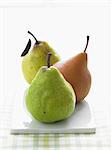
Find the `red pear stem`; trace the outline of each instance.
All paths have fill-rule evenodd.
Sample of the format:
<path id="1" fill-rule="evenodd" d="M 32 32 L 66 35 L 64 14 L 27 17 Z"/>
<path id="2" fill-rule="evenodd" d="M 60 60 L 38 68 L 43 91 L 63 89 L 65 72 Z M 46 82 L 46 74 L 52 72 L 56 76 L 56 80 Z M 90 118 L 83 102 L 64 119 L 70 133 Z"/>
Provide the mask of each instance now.
<path id="1" fill-rule="evenodd" d="M 49 69 L 50 65 L 51 67 L 50 60 L 52 53 L 49 52 L 47 56 L 47 66 Z"/>
<path id="2" fill-rule="evenodd" d="M 35 44 L 39 45 L 38 44 L 40 43 L 33 34 L 29 31 L 27 32 L 31 35 L 32 35 L 36 42 Z"/>
<path id="3" fill-rule="evenodd" d="M 87 36 L 87 41 L 86 46 L 84 52 L 85 53 L 88 46 L 89 40 L 89 36 Z"/>

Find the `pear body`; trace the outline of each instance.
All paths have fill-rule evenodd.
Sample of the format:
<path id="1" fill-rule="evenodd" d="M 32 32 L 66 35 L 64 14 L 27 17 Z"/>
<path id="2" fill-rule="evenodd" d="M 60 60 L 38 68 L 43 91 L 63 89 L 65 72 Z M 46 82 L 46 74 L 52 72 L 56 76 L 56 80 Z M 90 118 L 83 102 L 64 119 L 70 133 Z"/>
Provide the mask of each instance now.
<path id="1" fill-rule="evenodd" d="M 52 52 L 51 64 L 53 65 L 55 63 L 60 60 L 60 58 L 56 53 L 47 43 L 48 42 L 41 42 L 40 44 L 36 45 L 34 45 L 33 49 L 26 55 L 23 57 L 22 64 L 22 69 L 24 77 L 29 84 L 30 84 L 33 79 L 40 68 L 41 67 L 46 65 L 46 59 L 48 52 Z"/>
<path id="2" fill-rule="evenodd" d="M 28 110 L 34 118 L 42 122 L 46 122 L 50 123 L 65 119 L 69 117 L 73 112 L 75 107 L 75 102 L 76 100 L 74 92 L 72 87 L 64 78 L 57 68 L 53 67 L 47 68 L 44 66 L 45 67 L 41 67 L 33 80 L 28 90 L 28 92 L 26 98 L 26 106 Z"/>
<path id="3" fill-rule="evenodd" d="M 63 75 L 67 81 L 71 84 L 76 94 L 77 103 L 78 102 L 79 102 L 83 100 L 87 95 L 89 92 L 91 85 L 91 75 L 88 69 L 87 64 L 87 53 L 83 53 L 85 52 L 81 53 L 64 62 L 57 62 L 57 63 L 53 65 L 60 70 L 59 71 L 63 74 Z"/>

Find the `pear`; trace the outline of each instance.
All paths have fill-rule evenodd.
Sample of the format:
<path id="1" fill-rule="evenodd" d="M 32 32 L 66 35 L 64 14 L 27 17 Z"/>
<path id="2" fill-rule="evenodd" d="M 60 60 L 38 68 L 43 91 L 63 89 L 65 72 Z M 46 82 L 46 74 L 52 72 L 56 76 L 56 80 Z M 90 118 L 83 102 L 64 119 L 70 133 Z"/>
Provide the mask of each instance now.
<path id="1" fill-rule="evenodd" d="M 59 71 L 63 74 L 63 75 L 67 81 L 71 84 L 76 94 L 76 98 L 77 102 L 83 101 L 85 97 L 86 97 L 89 92 L 91 85 L 91 75 L 88 69 L 87 62 L 87 55 L 86 51 L 88 44 L 89 40 L 89 36 L 87 36 L 87 41 L 86 46 L 84 52 L 80 53 L 77 55 L 64 62 L 57 62 L 57 63 L 53 65 L 60 70 Z"/>
<path id="2" fill-rule="evenodd" d="M 52 52 L 51 64 L 53 65 L 55 63 L 60 60 L 60 58 L 53 49 L 49 46 L 47 42 L 42 41 L 38 41 L 34 35 L 29 31 L 27 32 L 32 35 L 34 38 L 36 42 L 35 43 L 31 51 L 29 53 L 29 50 L 31 46 L 31 40 L 29 39 L 28 43 L 24 51 L 22 52 L 21 57 L 23 57 L 22 64 L 22 68 L 23 74 L 26 80 L 30 85 L 31 83 L 31 82 L 35 76 L 37 72 L 40 68 L 41 67 L 46 65 L 46 59 L 48 52 Z"/>
<path id="3" fill-rule="evenodd" d="M 62 120 L 68 118 L 74 111 L 75 107 L 75 103 L 76 99 L 72 86 L 67 82 L 59 71 L 58 69 L 53 66 L 50 66 L 50 58 L 51 54 L 49 53 L 48 55 L 47 66 L 44 66 L 40 68 L 32 82 L 28 90 L 26 97 L 26 107 L 27 109 L 34 118 L 42 122 L 50 123 Z"/>

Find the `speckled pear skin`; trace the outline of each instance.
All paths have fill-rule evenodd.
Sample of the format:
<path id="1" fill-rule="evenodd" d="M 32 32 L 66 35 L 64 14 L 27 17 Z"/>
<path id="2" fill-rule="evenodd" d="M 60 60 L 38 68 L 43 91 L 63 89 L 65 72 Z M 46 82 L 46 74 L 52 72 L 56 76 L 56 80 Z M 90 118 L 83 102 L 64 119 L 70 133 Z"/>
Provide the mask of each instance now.
<path id="1" fill-rule="evenodd" d="M 35 76 L 38 71 L 41 67 L 46 65 L 46 59 L 48 52 L 52 52 L 51 64 L 53 65 L 55 63 L 60 60 L 60 58 L 53 49 L 49 46 L 47 42 L 41 42 L 40 44 L 36 45 L 34 45 L 32 50 L 27 54 L 24 57 L 22 61 L 22 69 L 24 77 L 29 84 L 31 84 L 31 82 Z"/>
<path id="2" fill-rule="evenodd" d="M 40 68 L 40 69 L 33 80 L 28 90 L 26 97 L 26 106 L 28 110 L 34 118 L 42 122 L 51 123 L 65 119 L 72 115 L 73 111 L 74 113 L 76 99 L 75 94 L 72 87 L 64 78 L 58 70 L 54 67 L 53 66 L 49 68 L 48 68 L 44 66 Z"/>
<path id="3" fill-rule="evenodd" d="M 83 101 L 88 94 L 90 90 L 91 86 L 91 80 L 92 82 L 91 74 L 88 68 L 88 56 L 86 52 L 86 50 L 88 46 L 89 40 L 89 36 L 87 36 L 87 39 L 86 46 L 83 52 L 82 52 L 63 62 L 57 62 L 57 63 L 53 65 L 60 70 L 59 71 L 63 74 L 63 75 L 67 82 L 69 82 L 72 86 L 76 94 L 77 103 Z"/>

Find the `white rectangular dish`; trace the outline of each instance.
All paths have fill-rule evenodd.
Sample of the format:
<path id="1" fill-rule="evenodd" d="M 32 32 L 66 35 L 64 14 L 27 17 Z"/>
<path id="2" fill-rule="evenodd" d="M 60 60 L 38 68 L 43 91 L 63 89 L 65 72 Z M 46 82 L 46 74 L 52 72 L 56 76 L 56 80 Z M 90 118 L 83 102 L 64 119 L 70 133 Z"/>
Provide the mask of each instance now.
<path id="1" fill-rule="evenodd" d="M 84 101 L 81 103 L 76 105 L 75 111 L 72 115 L 72 116 L 65 120 L 50 124 L 46 123 L 42 123 L 36 120 L 31 118 L 24 107 L 23 102 L 23 100 L 18 100 L 16 103 L 13 114 L 12 124 L 11 131 L 10 129 L 11 134 L 25 134 L 29 133 L 33 134 L 40 133 L 95 133 L 96 130 L 94 120 L 92 109 L 89 103 L 85 101 Z"/>

